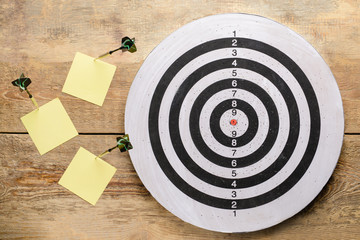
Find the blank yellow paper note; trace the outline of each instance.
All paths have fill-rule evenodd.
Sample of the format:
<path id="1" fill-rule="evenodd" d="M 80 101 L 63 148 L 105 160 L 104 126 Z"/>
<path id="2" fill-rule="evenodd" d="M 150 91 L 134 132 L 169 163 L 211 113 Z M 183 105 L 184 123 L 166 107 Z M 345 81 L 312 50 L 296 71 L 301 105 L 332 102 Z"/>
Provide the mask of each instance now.
<path id="1" fill-rule="evenodd" d="M 102 106 L 114 75 L 116 68 L 116 66 L 106 63 L 100 60 L 94 61 L 94 58 L 88 56 L 81 53 L 77 52 L 74 59 L 66 80 L 62 91 L 69 94 L 82 99 L 98 105 Z"/>
<path id="2" fill-rule="evenodd" d="M 78 151 L 72 161 L 59 181 L 59 184 L 66 188 L 77 195 L 93 205 L 95 205 L 116 171 L 116 168 L 115 168 L 106 162 L 98 158 L 93 154 L 85 149 L 80 147 Z"/>
<path id="3" fill-rule="evenodd" d="M 58 98 L 56 98 L 51 101 L 47 103 L 39 108 L 22 117 L 21 120 L 23 123 L 40 154 L 42 155 L 65 142 L 78 135 L 78 133 L 73 124 L 66 111 Z"/>

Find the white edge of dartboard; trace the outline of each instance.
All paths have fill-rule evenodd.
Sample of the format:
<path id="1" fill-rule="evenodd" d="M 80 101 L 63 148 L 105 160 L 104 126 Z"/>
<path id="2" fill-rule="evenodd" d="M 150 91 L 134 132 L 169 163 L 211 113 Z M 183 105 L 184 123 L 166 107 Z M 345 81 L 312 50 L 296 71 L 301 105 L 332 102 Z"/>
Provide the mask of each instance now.
<path id="1" fill-rule="evenodd" d="M 125 112 L 125 131 L 129 136 L 134 148 L 129 153 L 134 166 L 142 182 L 156 200 L 165 208 L 186 222 L 205 229 L 222 232 L 249 232 L 259 230 L 273 226 L 291 217 L 302 210 L 317 196 L 328 181 L 334 170 L 341 152 L 341 148 L 343 140 L 344 126 L 344 116 L 341 97 L 336 81 L 330 69 L 318 52 L 304 39 L 299 35 L 285 26 L 270 19 L 256 15 L 231 13 L 233 14 L 223 14 L 210 16 L 199 19 L 185 25 L 171 34 L 160 43 L 148 56 L 139 70 L 131 86 L 127 100 Z M 265 206 L 269 206 L 279 199 L 287 203 L 291 203 L 287 199 L 289 195 L 294 194 L 300 198 L 301 204 L 295 203 L 290 208 L 286 205 L 281 207 L 276 206 L 283 211 L 284 215 L 267 222 L 258 222 L 250 226 L 239 226 L 238 230 L 233 227 L 220 227 L 213 224 L 211 226 L 197 221 L 202 219 L 193 219 L 188 217 L 189 213 L 200 204 L 190 198 L 177 189 L 167 178 L 157 165 L 157 162 L 151 166 L 141 164 L 148 161 L 154 161 L 153 153 L 150 147 L 144 150 L 143 146 L 150 145 L 148 134 L 147 120 L 148 106 L 149 106 L 148 99 L 142 95 L 143 92 L 148 93 L 153 93 L 157 83 L 153 84 L 151 76 L 145 75 L 146 71 L 145 66 L 156 65 L 157 60 L 155 55 L 162 51 L 167 51 L 164 48 L 165 44 L 172 41 L 176 34 L 180 34 L 194 25 L 220 17 L 239 20 L 237 21 L 250 19 L 271 25 L 283 32 L 286 36 L 301 43 L 301 47 L 306 47 L 306 53 L 312 60 L 317 62 L 321 66 L 319 75 L 326 76 L 327 89 L 332 91 L 334 101 L 337 105 L 335 107 L 326 105 L 322 99 L 327 97 L 317 95 L 320 111 L 336 109 L 336 119 L 331 124 L 327 121 L 326 129 L 337 129 L 331 132 L 331 136 L 323 134 L 323 124 L 321 125 L 320 141 L 325 141 L 324 146 L 332 137 L 337 146 L 330 150 L 333 152 L 326 154 L 318 149 L 313 159 L 318 159 L 317 155 L 326 156 L 331 156 L 332 162 L 326 166 L 326 171 L 323 177 L 319 178 L 308 170 L 315 167 L 324 167 L 323 158 L 312 163 L 307 171 L 298 183 L 284 195 L 267 204 L 260 206 L 261 210 Z M 292 55 L 290 56 L 308 76 L 307 67 L 311 68 L 309 63 L 301 63 L 301 53 L 297 57 Z M 304 190 L 306 183 L 312 192 L 306 198 L 300 190 Z M 318 81 L 315 83 L 311 82 L 316 92 L 324 86 Z M 181 200 L 192 200 L 194 206 L 185 206 Z M 168 190 L 180 193 L 182 198 L 175 194 L 180 200 L 169 194 Z M 177 204 L 183 208 L 178 210 L 170 200 L 178 200 Z M 257 212 L 255 218 L 261 218 L 261 212 Z M 306 182 L 301 184 L 302 187 L 298 188 L 299 182 Z M 283 50 L 281 46 L 276 46 L 277 49 Z M 133 106 L 139 106 L 135 112 Z M 330 113 L 325 114 L 330 119 Z M 153 74 L 156 75 L 157 68 Z M 168 66 L 170 63 L 163 63 Z M 248 213 L 248 209 L 243 211 Z M 316 74 L 310 77 L 314 78 Z M 150 182 L 155 180 L 159 182 Z M 329 93 L 325 91 L 324 94 Z M 313 179 L 315 183 L 311 182 Z"/>

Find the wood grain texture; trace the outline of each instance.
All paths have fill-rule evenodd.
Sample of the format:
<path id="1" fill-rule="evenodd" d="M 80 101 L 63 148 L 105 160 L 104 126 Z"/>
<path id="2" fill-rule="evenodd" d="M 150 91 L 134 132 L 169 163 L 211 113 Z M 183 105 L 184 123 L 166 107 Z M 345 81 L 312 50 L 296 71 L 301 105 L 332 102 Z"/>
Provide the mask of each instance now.
<path id="1" fill-rule="evenodd" d="M 242 234 L 222 234 L 201 229 L 184 222 L 173 215 L 156 202 L 147 191 L 137 176 L 128 156 L 117 151 L 103 158 L 118 169 L 96 206 L 91 205 L 68 191 L 57 183 L 66 168 L 80 146 L 85 148 L 94 153 L 100 153 L 114 142 L 114 136 L 80 136 L 40 157 L 28 136 L 24 134 L 18 135 L 11 135 L 0 135 L 0 143 L 1 149 L 6 149 L 0 159 L 0 238 L 25 238 L 48 239 L 56 238 L 65 239 L 73 238 L 90 239 L 234 239 L 240 238 L 251 239 L 281 239 L 285 238 L 300 239 L 314 235 L 318 239 L 355 239 L 360 237 L 360 209 L 359 205 L 360 193 L 360 136 L 346 136 L 341 157 L 334 173 L 329 182 L 318 197 L 304 210 L 292 218 L 274 227 L 258 232 Z M 18 149 L 19 142 L 28 152 L 24 153 Z"/>
<path id="2" fill-rule="evenodd" d="M 180 220 L 159 205 L 144 187 L 133 168 L 128 154 L 112 153 L 103 158 L 119 169 L 95 207 L 56 184 L 80 146 L 96 154 L 100 153 L 113 144 L 116 136 L 110 134 L 124 132 L 124 114 L 126 98 L 132 81 L 145 58 L 164 38 L 183 25 L 201 17 L 222 13 L 239 12 L 261 15 L 282 23 L 301 35 L 319 52 L 331 69 L 339 86 L 343 100 L 345 119 L 345 133 L 360 134 L 360 13 L 360 4 L 359 0 L 278 1 L 256 0 L 249 2 L 241 2 L 233 0 L 171 1 L 61 0 L 0 0 L 0 148 L 2 152 L 0 156 L 0 239 L 212 239 L 360 239 L 360 135 L 346 135 L 340 160 L 331 179 L 319 196 L 304 210 L 292 218 L 274 227 L 258 232 L 242 234 L 221 234 L 197 228 Z M 59 97 L 78 131 L 89 135 L 80 135 L 41 157 L 37 151 L 26 132 L 19 118 L 34 109 L 25 93 L 21 93 L 9 83 L 23 72 L 34 81 L 29 88 L 40 105 Z M 76 50 L 94 57 L 118 46 L 123 35 L 136 37 L 137 52 L 132 54 L 124 52 L 105 59 L 118 67 L 103 106 L 99 107 L 61 92 L 64 83 Z M 96 135 L 92 133 L 110 133 L 107 135 Z"/>
<path id="3" fill-rule="evenodd" d="M 235 1 L 206 1 L 200 2 L 166 1 L 85 1 L 38 1 L 1 0 L 0 17 L 1 33 L 0 40 L 1 51 L 0 60 L 0 107 L 0 118 L 7 120 L 0 123 L 0 132 L 24 132 L 25 130 L 18 118 L 28 113 L 32 106 L 26 96 L 8 83 L 23 72 L 32 79 L 33 83 L 29 88 L 41 106 L 55 97 L 59 96 L 79 132 L 124 132 L 124 110 L 127 94 L 132 81 L 145 58 L 164 38 L 183 25 L 197 19 L 208 15 L 231 12 L 240 12 L 258 14 L 282 23 L 298 33 L 313 45 L 329 65 L 338 83 L 343 98 L 346 124 L 345 132 L 350 133 L 360 132 L 360 83 L 360 70 L 359 1 L 307 1 L 272 3 L 268 1 L 252 1 L 252 3 L 239 3 Z M 92 56 L 97 56 L 118 46 L 123 35 L 135 36 L 138 49 L 136 53 L 117 53 L 105 60 L 117 66 L 116 73 L 103 106 L 99 107 L 61 92 L 64 83 L 76 50 Z M 6 122 L 13 122 L 10 126 Z"/>

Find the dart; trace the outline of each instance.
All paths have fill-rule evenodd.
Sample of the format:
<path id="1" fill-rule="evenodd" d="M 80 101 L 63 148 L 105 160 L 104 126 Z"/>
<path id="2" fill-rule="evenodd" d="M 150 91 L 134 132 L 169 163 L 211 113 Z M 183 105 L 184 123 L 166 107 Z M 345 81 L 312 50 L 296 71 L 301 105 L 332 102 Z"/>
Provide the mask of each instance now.
<path id="1" fill-rule="evenodd" d="M 29 97 L 33 103 L 36 107 L 38 109 L 39 109 L 38 105 L 35 99 L 32 95 L 27 88 L 30 84 L 31 82 L 30 78 L 25 77 L 23 73 L 22 73 L 20 77 L 12 82 L 12 83 L 14 86 L 18 86 L 21 92 L 25 90 L 29 96 Z"/>
<path id="2" fill-rule="evenodd" d="M 122 42 L 120 47 L 114 50 L 108 52 L 99 56 L 98 58 L 94 59 L 94 61 L 95 61 L 102 58 L 106 57 L 119 50 L 122 50 L 123 52 L 128 51 L 132 53 L 136 52 L 137 50 L 136 46 L 135 45 L 135 38 L 130 39 L 130 38 L 126 36 L 127 37 L 122 38 Z"/>
<path id="3" fill-rule="evenodd" d="M 100 158 L 104 156 L 112 151 L 117 148 L 122 152 L 129 151 L 127 150 L 133 149 L 133 147 L 129 140 L 129 138 L 128 134 L 127 134 L 122 137 L 118 137 L 116 138 L 117 142 L 117 145 L 107 150 L 101 154 L 96 157 L 96 158 Z"/>

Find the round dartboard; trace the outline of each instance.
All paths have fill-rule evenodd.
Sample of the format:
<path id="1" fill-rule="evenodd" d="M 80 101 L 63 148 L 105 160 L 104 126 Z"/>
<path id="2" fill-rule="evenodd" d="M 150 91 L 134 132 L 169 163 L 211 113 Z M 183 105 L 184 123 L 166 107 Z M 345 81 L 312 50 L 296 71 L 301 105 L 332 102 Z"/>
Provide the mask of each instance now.
<path id="1" fill-rule="evenodd" d="M 169 211 L 183 220 L 199 227 L 220 232 L 245 232 L 263 229 L 274 225 L 296 214 L 314 199 L 329 180 L 338 160 L 342 144 L 344 128 L 342 101 L 336 82 L 329 68 L 314 48 L 301 37 L 283 25 L 259 16 L 243 14 L 226 14 L 207 17 L 191 22 L 170 35 L 153 50 L 144 62 L 133 81 L 126 104 L 125 127 L 134 148 L 129 153 L 134 166 L 142 182 L 156 200 Z"/>

